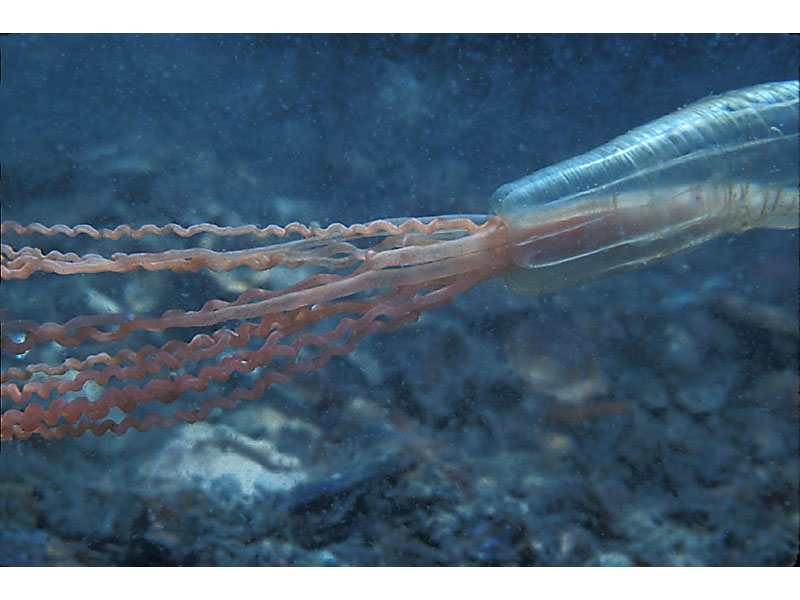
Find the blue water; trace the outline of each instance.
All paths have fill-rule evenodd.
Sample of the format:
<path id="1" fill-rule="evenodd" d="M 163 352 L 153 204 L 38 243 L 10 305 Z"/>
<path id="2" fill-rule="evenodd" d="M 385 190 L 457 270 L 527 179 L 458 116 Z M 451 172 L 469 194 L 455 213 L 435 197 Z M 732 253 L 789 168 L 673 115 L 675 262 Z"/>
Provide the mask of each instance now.
<path id="1" fill-rule="evenodd" d="M 518 297 L 488 283 L 403 330 L 365 340 L 355 353 L 231 413 L 215 414 L 206 424 L 113 437 L 7 443 L 0 458 L 0 564 L 250 564 L 535 565 L 634 564 L 770 565 L 794 563 L 798 531 L 797 232 L 756 232 L 720 241 L 652 268 L 547 297 Z M 0 99 L 1 219 L 110 226 L 122 223 L 350 223 L 390 216 L 484 213 L 496 187 L 588 149 L 708 94 L 797 76 L 797 37 L 741 36 L 13 36 L 2 39 L 3 77 Z M 36 277 L 2 286 L 0 303 L 10 318 L 62 321 L 109 301 L 121 311 L 155 314 L 234 294 L 231 281 L 145 274 L 114 279 Z M 581 403 L 564 396 L 573 384 L 589 392 Z M 93 246 L 79 239 L 76 251 L 93 252 Z M 37 360 L 59 360 L 53 347 Z M 519 339 L 530 340 L 521 358 Z"/>

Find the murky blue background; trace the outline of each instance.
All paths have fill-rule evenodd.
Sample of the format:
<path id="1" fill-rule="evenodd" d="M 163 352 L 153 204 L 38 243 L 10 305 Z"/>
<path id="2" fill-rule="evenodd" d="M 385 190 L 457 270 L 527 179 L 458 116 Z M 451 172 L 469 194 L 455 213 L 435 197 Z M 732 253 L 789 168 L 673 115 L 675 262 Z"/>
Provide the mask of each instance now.
<path id="1" fill-rule="evenodd" d="M 212 417 L 206 424 L 96 439 L 4 443 L 0 460 L 0 564 L 525 564 L 746 564 L 793 564 L 798 532 L 797 232 L 756 232 L 715 242 L 650 269 L 548 297 L 519 297 L 488 283 L 405 329 L 365 340 L 357 352 L 283 388 L 270 388 L 262 402 Z M 350 223 L 382 217 L 488 212 L 488 198 L 499 185 L 576 154 L 708 94 L 797 76 L 798 42 L 794 36 L 14 36 L 2 39 L 3 80 L 0 89 L 1 219 L 110 226 L 122 223 Z M 235 283 L 206 276 L 181 280 L 162 274 L 112 279 L 38 277 L 2 285 L 0 304 L 11 318 L 63 321 L 107 299 L 125 311 L 159 314 L 170 308 L 195 308 L 211 298 L 230 298 Z M 79 240 L 75 251 L 93 252 L 91 244 Z"/>

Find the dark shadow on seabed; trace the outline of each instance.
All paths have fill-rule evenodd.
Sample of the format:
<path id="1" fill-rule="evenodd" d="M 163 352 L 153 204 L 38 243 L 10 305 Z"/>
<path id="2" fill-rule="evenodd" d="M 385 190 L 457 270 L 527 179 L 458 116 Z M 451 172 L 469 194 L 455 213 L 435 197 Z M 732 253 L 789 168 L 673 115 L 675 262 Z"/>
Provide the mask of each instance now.
<path id="1" fill-rule="evenodd" d="M 365 340 L 355 353 L 286 386 L 272 386 L 262 401 L 213 417 L 203 424 L 117 437 L 3 444 L 0 460 L 0 564 L 792 564 L 798 533 L 797 232 L 756 232 L 716 242 L 647 270 L 550 296 L 518 297 L 488 283 L 397 332 Z M 422 37 L 299 38 L 103 37 L 12 37 L 3 41 L 4 81 L 0 94 L 0 128 L 8 133 L 3 147 L 2 219 L 111 225 L 124 222 L 359 222 L 377 217 L 484 212 L 496 186 L 589 148 L 707 94 L 796 76 L 797 41 L 780 36 L 452 38 Z M 237 271 L 233 276 L 149 274 L 113 277 L 41 278 L 1 286 L 0 303 L 10 316 L 54 320 L 114 305 L 125 311 L 153 314 L 235 294 L 259 278 Z"/>

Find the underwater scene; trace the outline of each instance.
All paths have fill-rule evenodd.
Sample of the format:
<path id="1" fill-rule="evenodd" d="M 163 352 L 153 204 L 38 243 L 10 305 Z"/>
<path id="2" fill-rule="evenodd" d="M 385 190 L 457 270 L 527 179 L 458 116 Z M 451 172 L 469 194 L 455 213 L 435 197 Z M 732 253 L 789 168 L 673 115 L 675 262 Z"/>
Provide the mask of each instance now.
<path id="1" fill-rule="evenodd" d="M 30 232 L 3 225 L 3 268 L 18 256 L 60 266 L 2 278 L 2 441 L 0 445 L 0 566 L 775 566 L 796 564 L 800 531 L 799 246 L 797 229 L 759 229 L 717 239 L 639 270 L 537 295 L 515 293 L 505 284 L 503 261 L 472 250 L 499 207 L 491 199 L 498 187 L 575 156 L 709 95 L 797 77 L 799 38 L 786 35 L 40 35 L 2 37 L 0 221 L 95 227 Z M 169 224 L 250 227 L 246 236 L 215 232 L 111 235 L 96 230 Z M 318 242 L 331 223 L 350 225 L 392 218 L 371 230 L 376 245 L 348 236 Z M 445 246 L 465 249 L 445 271 L 405 270 Z M 409 260 L 390 264 L 362 288 L 346 287 L 387 249 Z M 277 340 L 261 365 L 244 368 L 261 350 L 244 338 Z M 252 232 L 289 224 L 294 242 Z M 460 225 L 439 229 L 426 218 L 444 215 Z M 421 218 L 413 231 L 395 231 L 409 217 Z M 185 330 L 161 326 L 166 319 L 186 321 Z M 307 270 L 333 266 L 341 276 Z M 346 290 L 328 297 L 316 287 Z M 232 259 L 231 269 L 208 267 Z"/>

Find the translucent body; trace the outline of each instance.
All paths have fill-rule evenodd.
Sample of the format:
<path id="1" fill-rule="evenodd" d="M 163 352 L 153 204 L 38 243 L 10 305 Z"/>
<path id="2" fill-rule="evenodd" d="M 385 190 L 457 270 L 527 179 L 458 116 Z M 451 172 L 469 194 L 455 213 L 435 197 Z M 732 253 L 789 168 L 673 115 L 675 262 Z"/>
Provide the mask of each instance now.
<path id="1" fill-rule="evenodd" d="M 499 188 L 493 196 L 494 208 L 508 226 L 511 258 L 518 267 L 506 275 L 509 286 L 517 292 L 538 293 L 573 287 L 618 272 L 634 269 L 719 236 L 755 228 L 792 228 L 798 226 L 798 166 L 800 159 L 798 140 L 798 81 L 788 81 L 755 86 L 704 99 L 619 137 L 590 152 L 555 165 Z"/>

